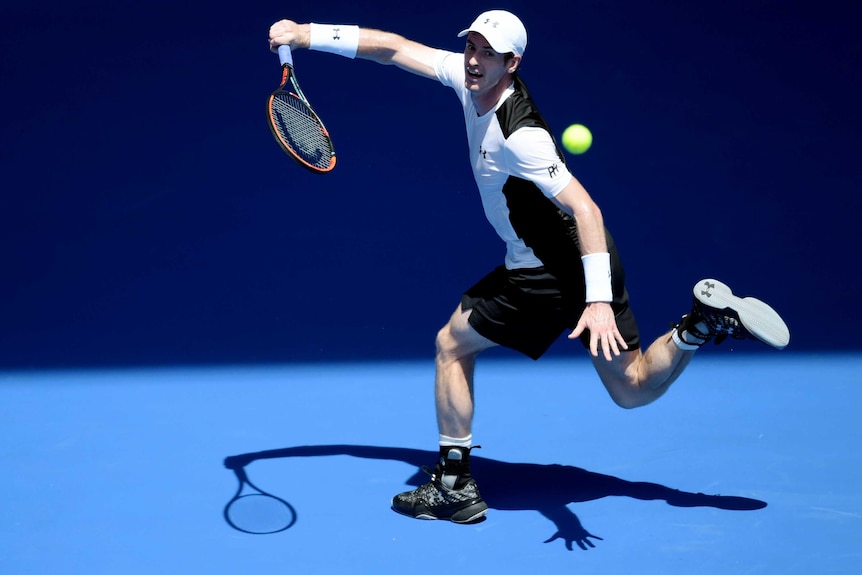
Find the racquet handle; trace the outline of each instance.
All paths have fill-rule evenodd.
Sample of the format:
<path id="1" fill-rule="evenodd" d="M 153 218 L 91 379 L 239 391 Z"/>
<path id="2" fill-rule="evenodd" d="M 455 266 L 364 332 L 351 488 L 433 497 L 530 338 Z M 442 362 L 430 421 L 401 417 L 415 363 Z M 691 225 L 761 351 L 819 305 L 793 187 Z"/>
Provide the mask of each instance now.
<path id="1" fill-rule="evenodd" d="M 277 50 L 281 65 L 283 66 L 286 64 L 293 67 L 293 63 L 291 50 L 289 45 L 280 45 Z"/>

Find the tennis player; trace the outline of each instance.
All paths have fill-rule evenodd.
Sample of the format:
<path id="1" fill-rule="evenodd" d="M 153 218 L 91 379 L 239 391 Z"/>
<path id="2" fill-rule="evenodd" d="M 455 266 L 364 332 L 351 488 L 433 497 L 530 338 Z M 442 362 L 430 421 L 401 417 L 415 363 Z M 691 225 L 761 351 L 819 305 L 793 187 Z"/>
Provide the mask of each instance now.
<path id="1" fill-rule="evenodd" d="M 753 298 L 739 298 L 717 279 L 702 280 L 694 286 L 692 308 L 673 329 L 642 349 L 638 327 L 629 304 L 624 271 L 614 241 L 605 227 L 601 211 L 582 184 L 570 173 L 547 125 L 519 74 L 527 43 L 527 31 L 519 18 L 504 10 L 485 11 L 457 35 L 465 39 L 463 54 L 433 48 L 392 33 L 350 25 L 302 24 L 283 19 L 270 27 L 270 49 L 284 44 L 392 65 L 450 87 L 463 106 L 471 164 L 487 218 L 506 246 L 505 261 L 466 291 L 447 324 L 437 334 L 435 392 L 440 454 L 428 484 L 393 497 L 393 510 L 411 517 L 469 523 L 482 519 L 488 509 L 470 472 L 473 408 L 473 376 L 476 357 L 484 350 L 500 344 L 538 360 L 562 333 L 584 342 L 598 375 L 613 400 L 625 409 L 643 406 L 659 398 L 681 374 L 699 348 L 709 340 L 754 338 L 779 350 L 789 343 L 789 330 L 778 314 L 768 305 Z"/>

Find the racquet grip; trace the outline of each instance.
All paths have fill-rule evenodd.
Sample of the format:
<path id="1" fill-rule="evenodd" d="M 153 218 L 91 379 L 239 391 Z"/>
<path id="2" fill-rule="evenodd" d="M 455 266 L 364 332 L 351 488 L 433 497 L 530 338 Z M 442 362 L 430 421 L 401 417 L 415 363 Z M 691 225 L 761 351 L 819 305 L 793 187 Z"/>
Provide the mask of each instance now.
<path id="1" fill-rule="evenodd" d="M 280 45 L 277 50 L 281 65 L 283 66 L 286 64 L 293 67 L 293 63 L 291 50 L 289 45 Z"/>

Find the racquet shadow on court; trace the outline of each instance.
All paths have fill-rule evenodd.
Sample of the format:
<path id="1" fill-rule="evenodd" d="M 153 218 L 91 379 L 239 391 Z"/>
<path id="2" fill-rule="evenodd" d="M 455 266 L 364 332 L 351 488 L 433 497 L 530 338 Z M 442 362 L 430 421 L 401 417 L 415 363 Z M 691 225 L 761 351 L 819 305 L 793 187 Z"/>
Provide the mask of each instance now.
<path id="1" fill-rule="evenodd" d="M 477 477 L 482 495 L 492 510 L 535 510 L 551 521 L 557 529 L 544 543 L 561 539 L 570 551 L 576 545 L 584 550 L 595 546 L 591 539 L 601 540 L 601 537 L 591 534 L 567 505 L 615 496 L 647 501 L 662 500 L 674 507 L 711 507 L 724 510 L 751 511 L 765 508 L 767 503 L 756 499 L 734 496 L 712 495 L 687 492 L 650 482 L 631 481 L 567 465 L 549 464 L 513 463 L 480 457 L 474 452 L 471 458 L 473 475 Z M 351 445 L 321 445 L 317 446 L 302 446 L 264 451 L 227 457 L 224 463 L 228 469 L 243 470 L 249 464 L 257 460 L 296 457 L 315 457 L 341 455 L 385 461 L 400 461 L 419 468 L 424 465 L 432 466 L 438 457 L 438 452 L 405 448 Z M 417 486 L 428 481 L 428 476 L 421 470 L 406 479 L 406 485 Z M 296 522 L 295 514 L 288 527 L 271 531 L 282 531 Z"/>

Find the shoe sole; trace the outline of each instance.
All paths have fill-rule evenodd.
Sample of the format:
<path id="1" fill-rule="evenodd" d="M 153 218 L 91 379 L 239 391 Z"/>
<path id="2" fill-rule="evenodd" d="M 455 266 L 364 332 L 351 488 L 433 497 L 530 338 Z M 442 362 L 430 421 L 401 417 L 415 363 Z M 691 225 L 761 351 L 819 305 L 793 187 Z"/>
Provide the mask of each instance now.
<path id="1" fill-rule="evenodd" d="M 734 295 L 728 286 L 714 279 L 705 279 L 697 283 L 693 289 L 693 295 L 702 304 L 708 307 L 720 310 L 728 309 L 735 312 L 741 324 L 753 337 L 770 346 L 780 350 L 787 346 L 790 340 L 790 335 L 788 327 L 776 311 L 764 302 L 752 297 L 741 298 Z"/>
<path id="2" fill-rule="evenodd" d="M 466 524 L 475 523 L 483 519 L 488 510 L 487 504 L 482 501 L 480 501 L 457 511 L 450 517 L 439 517 L 427 512 L 413 515 L 399 509 L 393 504 L 391 508 L 393 511 L 411 518 L 425 520 L 447 520 L 457 524 Z"/>
<path id="3" fill-rule="evenodd" d="M 477 522 L 485 516 L 488 510 L 487 504 L 480 502 L 469 506 L 453 514 L 449 519 L 451 522 L 459 524 L 468 524 Z"/>

